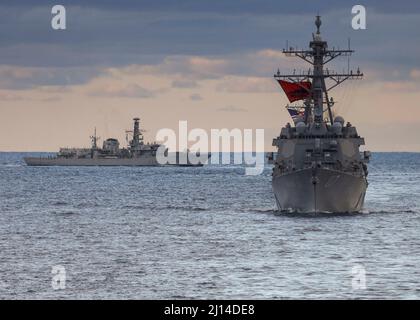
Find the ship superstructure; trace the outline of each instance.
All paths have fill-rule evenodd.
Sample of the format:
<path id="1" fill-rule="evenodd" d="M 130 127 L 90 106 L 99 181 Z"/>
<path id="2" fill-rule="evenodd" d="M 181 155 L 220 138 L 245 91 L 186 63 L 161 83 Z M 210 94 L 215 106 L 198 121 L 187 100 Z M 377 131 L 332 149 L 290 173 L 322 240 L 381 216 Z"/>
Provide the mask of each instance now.
<path id="1" fill-rule="evenodd" d="M 364 139 L 358 135 L 356 128 L 340 116 L 334 116 L 334 100 L 329 95 L 329 91 L 349 79 L 361 79 L 363 75 L 358 68 L 356 72 L 351 71 L 339 73 L 324 68 L 327 63 L 340 56 L 348 56 L 355 52 L 349 48 L 344 50 L 328 48 L 327 42 L 322 39 L 320 31 L 321 18 L 317 15 L 315 23 L 317 29 L 307 50 L 297 50 L 293 48 L 287 48 L 283 50 L 284 55 L 299 57 L 312 66 L 308 71 L 299 73 L 283 74 L 278 71 L 274 76 L 285 92 L 290 102 L 303 101 L 303 105 L 288 105 L 287 109 L 292 117 L 293 125 L 289 123 L 281 129 L 280 135 L 273 140 L 273 144 L 278 150 L 274 163 L 272 178 L 272 184 L 274 193 L 279 210 L 306 212 L 359 212 L 363 206 L 367 185 L 367 165 L 370 155 L 368 151 L 361 153 L 358 148 L 364 144 Z"/>

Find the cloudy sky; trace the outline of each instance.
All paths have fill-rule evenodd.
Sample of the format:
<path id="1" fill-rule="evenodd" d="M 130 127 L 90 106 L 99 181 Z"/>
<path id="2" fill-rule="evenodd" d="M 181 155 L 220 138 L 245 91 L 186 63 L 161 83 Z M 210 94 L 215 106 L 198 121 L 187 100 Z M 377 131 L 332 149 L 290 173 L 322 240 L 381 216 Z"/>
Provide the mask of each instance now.
<path id="1" fill-rule="evenodd" d="M 322 17 L 321 32 L 331 47 L 345 48 L 349 37 L 356 52 L 349 63 L 355 70 L 359 65 L 365 75 L 365 80 L 348 82 L 333 93 L 337 111 L 358 127 L 359 133 L 366 138 L 368 149 L 375 151 L 420 151 L 420 4 L 419 0 L 385 1 L 373 0 L 360 2 L 329 0 L 312 2 L 271 0 L 128 0 L 66 1 L 2 0 L 0 4 L 0 151 L 55 151 L 61 146 L 88 146 L 94 125 L 101 137 L 115 137 L 124 142 L 124 130 L 131 127 L 131 118 L 138 116 L 142 118 L 148 140 L 153 140 L 159 128 L 177 128 L 179 120 L 188 120 L 189 128 L 265 128 L 266 149 L 271 149 L 271 140 L 289 118 L 284 106 L 288 102 L 271 76 L 279 68 L 283 71 L 307 69 L 300 61 L 282 56 L 281 50 L 288 40 L 290 45 L 306 48 L 314 30 L 314 17 L 318 12 Z M 51 7 L 56 4 L 64 4 L 67 14 L 67 29 L 59 31 L 51 29 Z M 367 8 L 367 30 L 351 29 L 351 7 L 361 3 Z M 330 65 L 338 70 L 347 69 L 347 58 Z"/>

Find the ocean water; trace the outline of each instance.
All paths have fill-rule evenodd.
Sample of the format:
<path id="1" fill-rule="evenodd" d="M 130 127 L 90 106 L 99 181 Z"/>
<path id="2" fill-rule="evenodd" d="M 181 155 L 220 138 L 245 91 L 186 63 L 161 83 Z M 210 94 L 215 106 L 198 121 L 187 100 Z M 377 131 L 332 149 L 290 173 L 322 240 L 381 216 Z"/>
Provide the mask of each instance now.
<path id="1" fill-rule="evenodd" d="M 330 214 L 278 214 L 271 189 L 271 168 L 267 167 L 263 175 L 246 177 L 242 166 L 206 166 L 201 168 L 53 167 L 28 167 L 22 162 L 23 153 L 0 153 L 0 298 L 7 299 L 225 299 L 315 299 L 420 298 L 420 153 L 374 153 L 370 164 L 369 185 L 364 211 L 359 214 L 344 215 Z"/>

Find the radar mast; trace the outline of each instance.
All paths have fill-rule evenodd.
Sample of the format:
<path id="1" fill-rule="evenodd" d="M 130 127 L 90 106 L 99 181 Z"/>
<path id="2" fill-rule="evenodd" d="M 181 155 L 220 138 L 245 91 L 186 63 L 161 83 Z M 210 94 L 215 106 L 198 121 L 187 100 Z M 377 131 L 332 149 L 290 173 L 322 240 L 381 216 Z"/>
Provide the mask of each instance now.
<path id="1" fill-rule="evenodd" d="M 332 109 L 334 102 L 332 98 L 329 98 L 328 92 L 343 82 L 348 79 L 361 79 L 363 76 L 358 67 L 356 73 L 349 69 L 347 73 L 340 73 L 328 70 L 324 71 L 324 65 L 339 56 L 350 56 L 354 51 L 349 48 L 345 50 L 333 49 L 328 49 L 328 43 L 322 39 L 320 29 L 322 23 L 321 18 L 318 14 L 315 21 L 316 33 L 312 35 L 312 40 L 309 44 L 310 49 L 306 50 L 297 50 L 291 47 L 282 50 L 286 56 L 297 56 L 313 66 L 306 72 L 287 74 L 281 74 L 279 70 L 274 76 L 277 81 L 282 80 L 286 80 L 298 86 L 306 92 L 305 107 L 305 123 L 309 123 L 313 122 L 318 129 L 324 123 L 323 118 L 324 111 L 328 111 L 328 117 L 331 124 L 333 124 L 333 116 Z M 309 87 L 302 84 L 309 81 L 311 84 Z M 328 85 L 326 79 L 332 80 L 332 84 Z M 308 116 L 313 113 L 313 118 Z"/>

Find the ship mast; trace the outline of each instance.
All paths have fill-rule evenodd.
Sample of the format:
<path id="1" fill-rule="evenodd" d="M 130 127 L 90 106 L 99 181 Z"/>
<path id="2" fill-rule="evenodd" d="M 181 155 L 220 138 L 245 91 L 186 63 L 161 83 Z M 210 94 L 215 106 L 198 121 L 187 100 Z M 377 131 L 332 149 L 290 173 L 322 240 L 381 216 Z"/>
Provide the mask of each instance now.
<path id="1" fill-rule="evenodd" d="M 92 146 L 91 147 L 92 150 L 96 150 L 98 149 L 97 146 L 97 141 L 101 138 L 97 137 L 96 130 L 96 126 L 94 129 L 94 135 L 92 136 L 90 136 Z"/>
<path id="2" fill-rule="evenodd" d="M 295 50 L 291 47 L 282 50 L 286 56 L 296 56 L 304 60 L 314 66 L 306 73 L 280 74 L 280 70 L 273 76 L 277 80 L 286 80 L 296 84 L 309 93 L 308 97 L 305 101 L 305 123 L 309 122 L 310 117 L 308 117 L 309 113 L 313 111 L 314 116 L 312 120 L 319 129 L 323 123 L 324 104 L 326 105 L 328 113 L 329 120 L 332 125 L 333 121 L 333 115 L 331 109 L 334 103 L 328 96 L 329 91 L 348 79 L 361 79 L 363 75 L 358 68 L 355 74 L 351 69 L 346 73 L 341 73 L 324 71 L 324 65 L 339 56 L 350 56 L 354 51 L 349 48 L 345 50 L 328 49 L 327 42 L 322 40 L 320 31 L 321 21 L 321 17 L 317 14 L 315 24 L 317 29 L 315 34 L 312 35 L 313 38 L 309 45 L 310 50 Z M 309 88 L 301 84 L 304 81 L 311 81 L 311 87 Z M 329 79 L 333 81 L 332 85 L 327 86 L 326 79 Z"/>
<path id="3" fill-rule="evenodd" d="M 138 118 L 134 118 L 134 123 L 133 138 L 132 143 L 134 147 L 138 147 L 140 144 L 140 132 L 139 123 L 140 119 Z"/>
<path id="4" fill-rule="evenodd" d="M 143 137 L 142 132 L 144 132 L 144 130 L 140 129 L 140 118 L 134 118 L 134 127 L 132 133 L 132 140 L 130 141 L 130 145 L 131 151 L 135 152 L 138 151 L 143 143 Z M 132 131 L 126 131 L 126 133 L 130 133 Z"/>

